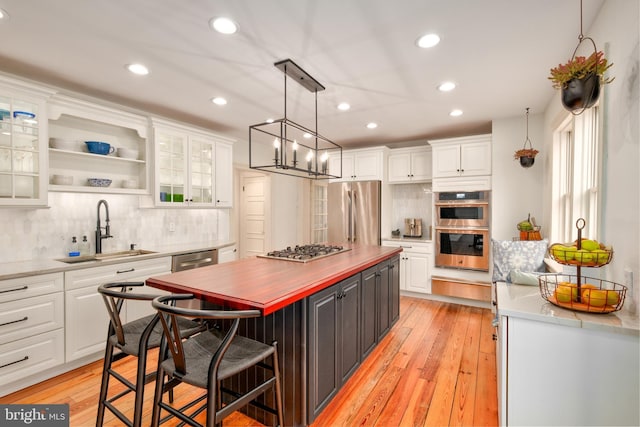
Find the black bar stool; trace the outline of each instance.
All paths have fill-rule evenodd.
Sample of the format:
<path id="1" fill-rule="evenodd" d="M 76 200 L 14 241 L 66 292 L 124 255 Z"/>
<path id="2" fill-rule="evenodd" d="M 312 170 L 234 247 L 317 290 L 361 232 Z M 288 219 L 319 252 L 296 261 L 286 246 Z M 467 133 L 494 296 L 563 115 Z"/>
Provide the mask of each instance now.
<path id="1" fill-rule="evenodd" d="M 154 427 L 174 416 L 189 425 L 202 426 L 193 418 L 206 409 L 206 427 L 221 425 L 223 419 L 235 411 L 249 404 L 275 415 L 279 425 L 283 427 L 283 413 L 277 347 L 277 341 L 270 345 L 237 335 L 240 319 L 259 317 L 261 313 L 257 310 L 242 310 L 238 311 L 193 309 L 175 306 L 175 301 L 194 299 L 193 295 L 184 294 L 160 296 L 152 301 L 152 306 L 158 310 L 171 357 L 158 364 L 152 423 Z M 198 318 L 210 323 L 214 321 L 231 320 L 230 325 L 225 332 L 212 325 L 208 331 L 183 340 L 175 333 L 179 320 L 185 318 Z M 205 395 L 179 408 L 162 401 L 164 393 L 182 382 L 206 390 Z M 248 391 L 232 390 L 226 387 L 232 381 L 224 381 L 256 365 L 272 374 L 256 375 L 256 384 L 251 384 Z M 274 408 L 256 400 L 261 395 L 270 390 L 274 390 Z M 207 402 L 188 414 L 185 412 L 203 401 Z M 169 413 L 168 417 L 160 419 L 162 409 Z M 264 363 L 267 358 L 271 359 L 272 365 Z"/>
<path id="2" fill-rule="evenodd" d="M 149 349 L 159 348 L 162 337 L 162 327 L 159 322 L 158 314 L 154 314 L 123 324 L 120 315 L 123 304 L 126 300 L 150 301 L 159 295 L 128 292 L 128 290 L 144 286 L 144 282 L 122 282 L 101 285 L 98 289 L 104 300 L 110 319 L 103 366 L 101 386 L 96 424 L 99 427 L 103 425 L 105 409 L 108 409 L 126 425 L 132 427 L 137 427 L 141 426 L 144 391 L 144 385 L 155 379 L 155 372 L 146 374 L 147 353 Z M 137 372 L 135 382 L 129 380 L 112 368 L 113 363 L 126 357 L 137 357 Z M 113 402 L 130 393 L 135 392 L 135 399 L 133 415 L 131 419 L 115 406 Z M 179 326 L 180 336 L 185 337 L 204 330 L 202 323 L 185 319 L 181 319 Z M 126 386 L 126 390 L 112 397 L 107 397 L 110 377 L 112 376 Z"/>

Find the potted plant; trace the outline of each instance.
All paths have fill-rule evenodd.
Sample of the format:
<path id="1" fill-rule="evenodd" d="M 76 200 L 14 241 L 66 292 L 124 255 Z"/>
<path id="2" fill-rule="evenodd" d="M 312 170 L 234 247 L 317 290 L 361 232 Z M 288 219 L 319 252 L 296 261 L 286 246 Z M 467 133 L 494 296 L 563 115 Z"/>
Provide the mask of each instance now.
<path id="1" fill-rule="evenodd" d="M 575 56 L 565 64 L 561 64 L 551 69 L 549 78 L 553 83 L 554 88 L 561 89 L 563 106 L 570 111 L 588 108 L 594 105 L 598 98 L 600 93 L 600 86 L 612 82 L 615 78 L 605 78 L 603 73 L 614 64 L 608 62 L 602 51 L 595 51 L 589 57 L 579 56 Z"/>
<path id="2" fill-rule="evenodd" d="M 514 160 L 519 160 L 522 167 L 526 168 L 531 167 L 534 163 L 536 154 L 540 151 L 532 148 L 524 148 L 516 151 L 514 155 Z"/>

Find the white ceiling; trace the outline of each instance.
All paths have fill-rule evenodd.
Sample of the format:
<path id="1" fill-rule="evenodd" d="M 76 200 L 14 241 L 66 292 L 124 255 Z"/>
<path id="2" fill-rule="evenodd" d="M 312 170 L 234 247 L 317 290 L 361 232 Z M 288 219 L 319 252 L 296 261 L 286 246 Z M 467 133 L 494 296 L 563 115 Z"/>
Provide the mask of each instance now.
<path id="1" fill-rule="evenodd" d="M 555 93 L 547 79 L 550 68 L 571 57 L 580 33 L 580 0 L 106 0 L 0 0 L 0 6 L 11 18 L 0 21 L 0 70 L 199 125 L 241 140 L 247 140 L 249 125 L 284 116 L 284 74 L 272 64 L 289 57 L 327 88 L 318 93 L 318 132 L 346 147 L 366 146 L 490 132 L 491 120 L 522 115 L 529 106 L 532 114 L 541 113 Z M 288 79 L 287 114 L 290 119 L 314 129 L 314 96 Z M 229 16 L 239 24 L 239 32 L 231 36 L 218 34 L 207 27 L 210 17 Z M 583 26 L 585 35 L 602 4 L 602 0 L 583 0 Z M 433 49 L 419 49 L 414 40 L 428 32 L 438 32 L 442 41 Z M 147 77 L 134 76 L 124 69 L 126 63 L 143 62 L 151 71 Z M 440 93 L 435 87 L 446 79 L 458 83 L 456 91 Z M 221 95 L 229 101 L 225 107 L 213 105 L 210 99 Z M 335 106 L 344 100 L 352 106 L 348 112 L 338 111 Z M 465 111 L 461 118 L 448 116 L 453 107 Z M 364 127 L 372 120 L 380 125 L 374 131 Z"/>

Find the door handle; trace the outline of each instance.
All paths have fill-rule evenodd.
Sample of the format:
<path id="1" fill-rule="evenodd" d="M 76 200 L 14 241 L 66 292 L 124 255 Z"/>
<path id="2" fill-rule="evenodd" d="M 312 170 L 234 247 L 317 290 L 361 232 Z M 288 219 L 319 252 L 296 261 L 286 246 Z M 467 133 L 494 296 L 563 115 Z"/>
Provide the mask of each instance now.
<path id="1" fill-rule="evenodd" d="M 353 228 L 352 239 L 353 243 L 355 243 L 357 238 L 357 220 L 356 222 L 357 216 L 357 193 L 355 190 L 353 193 Z"/>

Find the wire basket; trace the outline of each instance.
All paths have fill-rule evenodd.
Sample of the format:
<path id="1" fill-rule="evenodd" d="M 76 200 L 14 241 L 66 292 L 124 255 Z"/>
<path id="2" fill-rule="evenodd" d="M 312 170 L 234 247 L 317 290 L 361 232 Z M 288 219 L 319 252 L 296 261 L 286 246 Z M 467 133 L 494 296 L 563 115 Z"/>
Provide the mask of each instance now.
<path id="1" fill-rule="evenodd" d="M 542 297 L 554 305 L 576 311 L 595 313 L 608 313 L 620 310 L 623 306 L 626 295 L 627 287 L 623 285 L 606 280 L 568 274 L 547 274 L 539 276 L 539 286 Z"/>
<path id="2" fill-rule="evenodd" d="M 562 243 L 554 243 L 549 247 L 548 252 L 551 258 L 561 264 L 588 267 L 601 267 L 610 263 L 613 257 L 613 249 L 601 244 L 598 249 L 591 251 L 582 250 L 577 248 L 574 243 L 560 244 Z"/>

